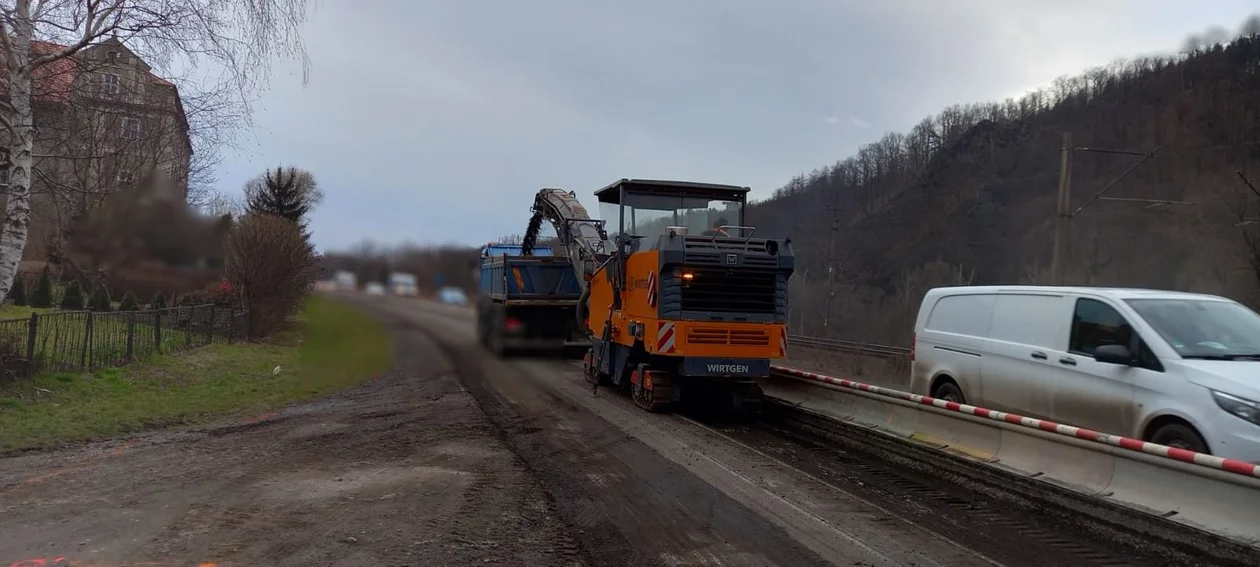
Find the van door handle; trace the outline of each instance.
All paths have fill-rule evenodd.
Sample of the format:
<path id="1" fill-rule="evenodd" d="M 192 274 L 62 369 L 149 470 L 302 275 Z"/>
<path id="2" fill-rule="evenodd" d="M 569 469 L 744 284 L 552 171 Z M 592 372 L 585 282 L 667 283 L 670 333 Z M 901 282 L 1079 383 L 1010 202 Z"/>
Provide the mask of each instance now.
<path id="1" fill-rule="evenodd" d="M 1059 359 L 1060 364 L 1071 366 L 1076 366 L 1077 364 L 1076 360 L 1072 358 L 1068 357 L 1063 357 Z"/>
<path id="2" fill-rule="evenodd" d="M 1047 355 L 1042 352 L 1039 351 L 1031 353 L 1031 357 L 1034 359 L 1042 360 L 1046 360 L 1047 359 Z"/>

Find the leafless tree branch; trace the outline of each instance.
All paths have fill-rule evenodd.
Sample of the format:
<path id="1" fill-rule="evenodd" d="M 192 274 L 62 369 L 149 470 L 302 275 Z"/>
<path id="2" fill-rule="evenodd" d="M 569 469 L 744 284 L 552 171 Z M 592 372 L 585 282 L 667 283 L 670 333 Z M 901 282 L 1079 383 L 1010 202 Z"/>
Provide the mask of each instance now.
<path id="1" fill-rule="evenodd" d="M 0 47 L 4 69 L 0 81 L 7 102 L 0 104 L 0 134 L 7 134 L 10 166 L 5 215 L 0 230 L 0 297 L 8 291 L 27 243 L 30 229 L 32 180 L 43 180 L 52 201 L 66 204 L 65 191 L 85 196 L 107 192 L 114 177 L 106 169 L 139 166 L 116 162 L 135 161 L 136 152 L 114 145 L 83 141 L 110 127 L 108 113 L 96 109 L 97 114 L 60 125 L 48 120 L 47 95 L 63 95 L 62 106 L 69 104 L 70 89 L 95 83 L 95 74 L 104 67 L 85 68 L 100 61 L 92 52 L 111 42 L 119 42 L 151 66 L 155 74 L 170 77 L 179 68 L 196 70 L 201 76 L 179 81 L 183 104 L 175 103 L 176 122 L 183 123 L 196 150 L 179 169 L 187 171 L 185 196 L 200 201 L 212 200 L 213 167 L 219 163 L 222 148 L 232 146 L 235 134 L 248 123 L 255 97 L 267 86 L 270 68 L 277 56 L 291 56 L 301 61 L 304 85 L 309 77 L 309 62 L 301 36 L 309 0 L 164 0 L 157 2 L 123 0 L 0 0 Z M 44 133 L 64 134 L 65 148 L 45 148 Z M 57 160 L 52 156 L 81 156 L 87 151 L 93 158 Z M 35 152 L 37 129 L 41 138 L 41 151 Z M 74 164 L 88 164 L 87 172 L 79 170 Z M 80 214 L 90 204 L 80 199 Z M 66 217 L 59 209 L 50 216 Z"/>

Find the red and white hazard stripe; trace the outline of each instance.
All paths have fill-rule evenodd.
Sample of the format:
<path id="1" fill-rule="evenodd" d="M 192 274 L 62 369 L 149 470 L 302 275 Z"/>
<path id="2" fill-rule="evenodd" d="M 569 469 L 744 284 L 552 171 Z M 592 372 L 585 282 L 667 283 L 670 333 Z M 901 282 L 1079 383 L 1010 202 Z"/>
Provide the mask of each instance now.
<path id="1" fill-rule="evenodd" d="M 783 358 L 786 357 L 787 345 L 787 337 L 786 333 L 782 333 L 780 337 L 779 348 L 779 357 Z"/>
<path id="2" fill-rule="evenodd" d="M 657 277 L 655 272 L 649 272 L 647 289 L 648 297 L 648 306 L 655 306 L 657 301 Z"/>
<path id="3" fill-rule="evenodd" d="M 661 353 L 671 353 L 675 352 L 676 339 L 675 326 L 675 322 L 661 322 L 658 332 L 657 341 L 657 351 Z"/>
<path id="4" fill-rule="evenodd" d="M 944 400 L 791 368 L 772 366 L 772 370 L 784 374 L 814 381 L 901 399 L 948 410 L 973 415 L 1007 423 L 1108 445 L 1251 477 L 1260 477 L 1260 465 L 1147 442 L 1140 440 L 1057 423 Z"/>

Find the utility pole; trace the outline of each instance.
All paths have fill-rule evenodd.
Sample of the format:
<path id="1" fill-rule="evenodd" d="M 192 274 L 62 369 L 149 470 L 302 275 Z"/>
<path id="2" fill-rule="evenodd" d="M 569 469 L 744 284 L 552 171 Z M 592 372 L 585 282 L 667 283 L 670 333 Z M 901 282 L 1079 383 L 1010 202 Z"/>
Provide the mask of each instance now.
<path id="1" fill-rule="evenodd" d="M 789 291 L 789 334 L 794 334 L 803 335 L 808 334 L 804 310 L 800 309 L 799 302 L 791 298 L 798 296 L 793 292 Z M 799 289 L 807 289 L 809 284 L 809 268 L 806 266 L 800 274 L 793 274 L 792 279 L 800 283 Z M 796 325 L 791 324 L 795 318 Z"/>
<path id="2" fill-rule="evenodd" d="M 823 322 L 824 331 L 829 328 L 829 321 L 831 310 L 832 301 L 834 294 L 834 285 L 836 269 L 835 262 L 835 254 L 836 238 L 839 228 L 839 213 L 842 209 L 834 203 L 827 209 L 832 212 L 829 247 L 827 259 L 827 283 Z M 837 196 L 835 200 L 838 200 L 839 193 L 835 192 Z"/>
<path id="3" fill-rule="evenodd" d="M 1070 200 L 1071 184 L 1071 160 L 1073 153 L 1071 132 L 1064 132 L 1061 150 L 1061 164 L 1056 213 L 1054 227 L 1054 236 L 1051 269 L 1051 285 L 1061 285 L 1061 271 L 1063 236 L 1064 225 L 1067 217 Z"/>
<path id="4" fill-rule="evenodd" d="M 1104 196 L 1109 190 L 1135 170 L 1155 156 L 1160 148 L 1147 152 L 1081 147 L 1073 147 L 1071 132 L 1064 132 L 1061 150 L 1061 165 L 1051 269 L 1051 285 L 1062 285 L 1062 267 L 1066 254 L 1065 230 L 1069 229 L 1068 221 L 1081 213 L 1083 209 L 1098 200 L 1137 202 L 1153 205 L 1181 204 L 1188 205 L 1193 203 L 1182 201 L 1112 197 Z M 1071 211 L 1071 189 L 1072 163 L 1075 152 L 1087 152 L 1139 156 L 1144 158 L 1131 166 L 1115 179 L 1106 185 L 1083 204 Z"/>

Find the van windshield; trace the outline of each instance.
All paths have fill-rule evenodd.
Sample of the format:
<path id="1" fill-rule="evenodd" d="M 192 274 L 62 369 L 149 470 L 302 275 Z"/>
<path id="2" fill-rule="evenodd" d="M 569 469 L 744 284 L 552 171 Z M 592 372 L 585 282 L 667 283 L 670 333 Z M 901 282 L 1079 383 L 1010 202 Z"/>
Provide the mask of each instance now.
<path id="1" fill-rule="evenodd" d="M 1260 359 L 1260 315 L 1240 304 L 1228 301 L 1180 299 L 1127 299 L 1127 303 L 1155 329 L 1183 358 L 1225 360 Z"/>

